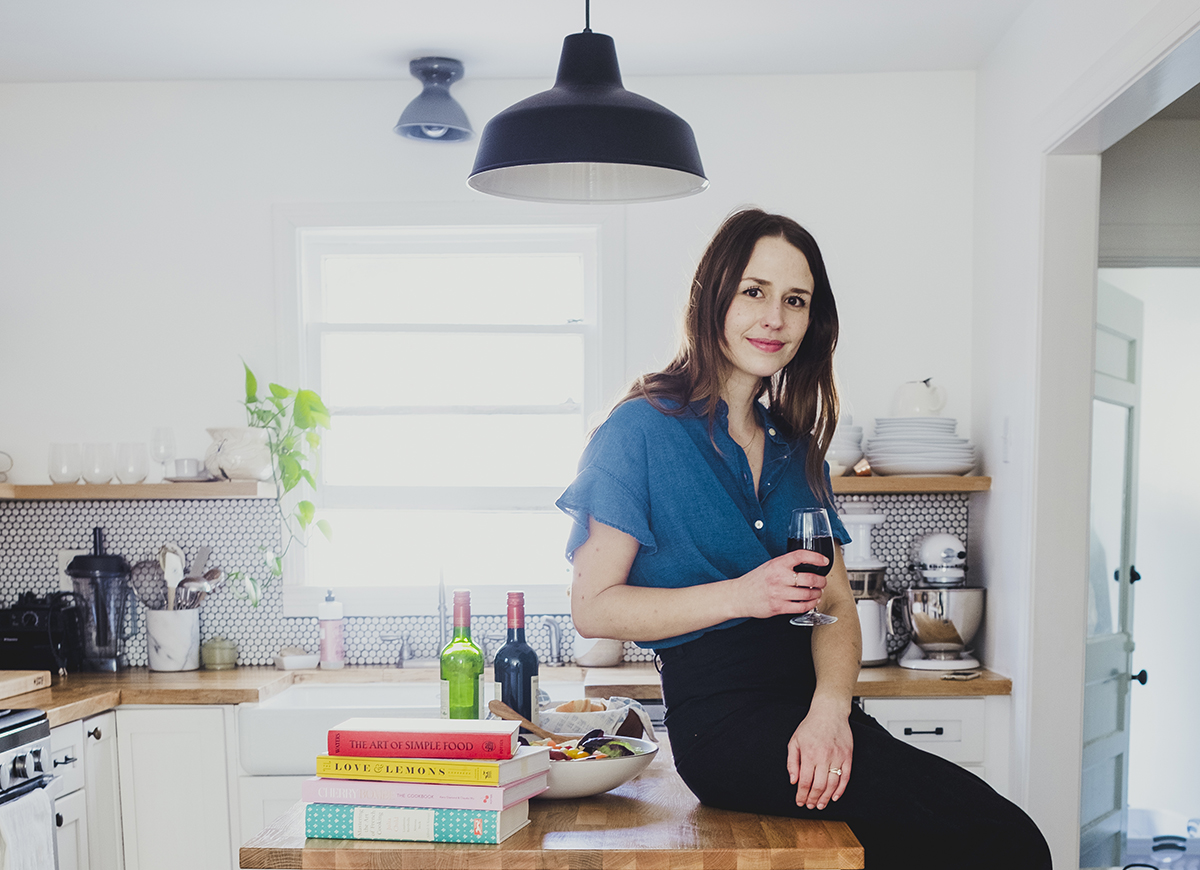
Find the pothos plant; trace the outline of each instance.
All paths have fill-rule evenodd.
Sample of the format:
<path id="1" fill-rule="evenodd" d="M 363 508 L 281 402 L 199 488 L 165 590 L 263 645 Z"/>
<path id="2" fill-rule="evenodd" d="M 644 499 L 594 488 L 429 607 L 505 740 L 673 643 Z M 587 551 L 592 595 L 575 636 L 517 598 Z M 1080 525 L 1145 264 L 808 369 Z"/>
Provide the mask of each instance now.
<path id="1" fill-rule="evenodd" d="M 330 427 L 330 415 L 319 395 L 313 390 L 292 390 L 272 382 L 263 396 L 259 397 L 257 378 L 243 361 L 245 372 L 245 407 L 248 426 L 266 429 L 272 462 L 273 480 L 276 490 L 275 503 L 283 528 L 282 546 L 278 553 L 265 546 L 260 547 L 268 574 L 262 579 L 243 572 L 232 572 L 230 576 L 238 595 L 257 608 L 267 584 L 282 576 L 284 557 L 294 542 L 304 547 L 314 526 L 328 539 L 332 539 L 332 529 L 325 519 L 316 519 L 316 508 L 312 501 L 298 496 L 294 491 L 303 483 L 315 490 L 314 472 L 318 466 L 321 431 Z"/>

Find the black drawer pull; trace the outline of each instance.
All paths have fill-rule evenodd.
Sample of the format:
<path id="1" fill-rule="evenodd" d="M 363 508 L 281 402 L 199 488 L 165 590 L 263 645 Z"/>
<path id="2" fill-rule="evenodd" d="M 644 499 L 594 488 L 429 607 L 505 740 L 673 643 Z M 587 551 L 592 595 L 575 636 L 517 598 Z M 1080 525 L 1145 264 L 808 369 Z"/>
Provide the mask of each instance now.
<path id="1" fill-rule="evenodd" d="M 99 726 L 87 732 L 87 736 L 99 740 L 102 738 L 101 730 Z"/>
<path id="2" fill-rule="evenodd" d="M 56 813 L 55 819 L 57 827 L 62 828 L 64 821 L 63 817 L 60 813 Z"/>
<path id="3" fill-rule="evenodd" d="M 62 759 L 55 759 L 53 763 L 55 768 L 61 765 L 68 765 L 73 764 L 78 761 L 78 758 L 67 755 Z"/>
<path id="4" fill-rule="evenodd" d="M 940 736 L 944 734 L 944 727 L 939 726 L 931 730 L 920 731 L 909 727 L 904 727 L 904 732 L 905 736 L 922 735 L 935 735 Z"/>

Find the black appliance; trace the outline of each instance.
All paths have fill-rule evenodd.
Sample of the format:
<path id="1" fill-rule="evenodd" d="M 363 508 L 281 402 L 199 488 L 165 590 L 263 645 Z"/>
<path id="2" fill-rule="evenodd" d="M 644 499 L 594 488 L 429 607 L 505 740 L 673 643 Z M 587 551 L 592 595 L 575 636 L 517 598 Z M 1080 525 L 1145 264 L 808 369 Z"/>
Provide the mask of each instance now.
<path id="1" fill-rule="evenodd" d="M 0 670 L 45 670 L 60 676 L 69 672 L 79 672 L 83 668 L 84 650 L 79 609 L 76 605 L 74 593 L 61 592 L 39 597 L 30 591 L 22 594 L 10 608 L 0 610 Z"/>

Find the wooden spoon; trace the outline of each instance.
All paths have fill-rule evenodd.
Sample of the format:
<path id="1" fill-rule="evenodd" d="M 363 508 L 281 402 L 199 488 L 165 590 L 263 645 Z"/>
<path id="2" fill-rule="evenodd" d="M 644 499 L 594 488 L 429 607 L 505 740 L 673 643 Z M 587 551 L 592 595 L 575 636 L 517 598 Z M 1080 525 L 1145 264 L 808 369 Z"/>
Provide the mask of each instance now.
<path id="1" fill-rule="evenodd" d="M 539 737 L 550 739 L 558 743 L 566 742 L 576 738 L 562 735 L 546 730 L 535 724 L 501 701 L 497 700 L 491 700 L 488 705 L 490 711 L 502 719 L 520 722 L 523 728 Z"/>

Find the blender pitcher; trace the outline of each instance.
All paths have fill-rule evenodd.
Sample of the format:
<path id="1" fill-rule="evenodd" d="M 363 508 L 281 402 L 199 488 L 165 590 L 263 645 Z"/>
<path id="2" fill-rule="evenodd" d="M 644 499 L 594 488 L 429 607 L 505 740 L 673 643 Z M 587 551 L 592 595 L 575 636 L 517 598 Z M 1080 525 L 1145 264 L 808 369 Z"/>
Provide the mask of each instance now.
<path id="1" fill-rule="evenodd" d="M 128 564 L 120 555 L 105 555 L 102 529 L 97 527 L 93 529 L 93 553 L 76 556 L 67 567 L 66 573 L 72 578 L 77 601 L 83 611 L 84 669 L 90 671 L 116 671 L 128 667 L 123 645 L 134 631 L 125 631 L 125 619 L 128 599 L 131 593 L 129 582 L 131 570 Z"/>

